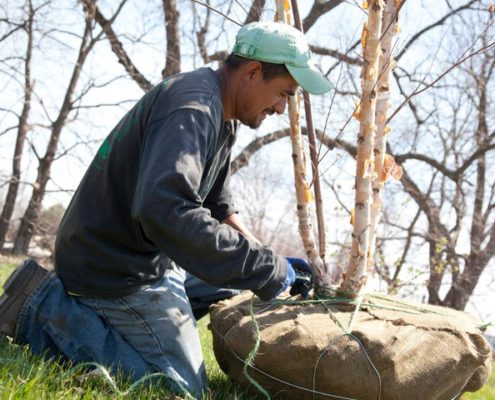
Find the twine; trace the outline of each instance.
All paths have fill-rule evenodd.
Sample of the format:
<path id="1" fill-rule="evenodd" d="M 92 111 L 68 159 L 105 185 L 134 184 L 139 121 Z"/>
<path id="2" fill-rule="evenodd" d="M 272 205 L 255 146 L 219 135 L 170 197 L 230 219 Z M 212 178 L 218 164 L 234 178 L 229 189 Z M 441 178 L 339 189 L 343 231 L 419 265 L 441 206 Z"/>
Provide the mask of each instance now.
<path id="1" fill-rule="evenodd" d="M 185 400 L 195 400 L 196 398 L 192 395 L 189 392 L 182 384 L 168 374 L 161 372 L 147 374 L 131 384 L 127 390 L 120 390 L 115 380 L 107 368 L 95 362 L 84 362 L 78 364 L 63 374 L 62 375 L 62 380 L 76 373 L 81 369 L 88 367 L 93 367 L 102 373 L 101 377 L 108 383 L 114 392 L 120 396 L 126 396 L 132 393 L 137 388 L 145 382 L 156 378 L 163 377 L 173 381 L 180 389 Z"/>
<path id="2" fill-rule="evenodd" d="M 318 366 L 321 359 L 333 344 L 344 337 L 348 337 L 357 342 L 362 350 L 368 362 L 376 375 L 377 381 L 377 400 L 381 400 L 382 394 L 382 381 L 380 373 L 372 361 L 366 349 L 361 341 L 356 336 L 352 334 L 352 327 L 357 315 L 363 307 L 371 307 L 379 309 L 393 310 L 403 312 L 409 312 L 414 314 L 423 313 L 431 313 L 446 316 L 454 316 L 434 311 L 426 308 L 387 298 L 383 296 L 372 294 L 366 294 L 366 296 L 371 297 L 401 305 L 401 307 L 391 307 L 365 302 L 365 295 L 360 295 L 356 300 L 347 298 L 331 297 L 307 300 L 296 300 L 292 297 L 281 299 L 276 299 L 271 302 L 261 302 L 256 305 L 267 306 L 254 313 L 254 302 L 255 296 L 252 297 L 249 306 L 249 313 L 255 336 L 255 342 L 253 348 L 245 359 L 240 356 L 232 349 L 227 346 L 229 350 L 239 361 L 243 363 L 243 373 L 246 378 L 258 391 L 264 395 L 267 400 L 271 399 L 267 390 L 249 374 L 249 368 L 256 371 L 261 374 L 270 379 L 299 390 L 312 393 L 314 400 L 317 395 L 342 400 L 360 400 L 331 393 L 322 392 L 316 389 L 316 378 Z M 313 374 L 312 389 L 289 382 L 274 376 L 267 372 L 262 370 L 255 365 L 254 360 L 259 349 L 261 340 L 259 325 L 256 319 L 255 314 L 264 312 L 271 308 L 284 305 L 303 305 L 306 304 L 320 304 L 324 306 L 328 312 L 328 315 L 343 332 L 341 335 L 333 339 L 318 357 L 313 370 Z M 333 304 L 350 304 L 356 306 L 346 329 L 327 305 Z M 234 327 L 233 325 L 223 336 L 218 332 L 212 324 L 210 327 L 226 344 L 226 339 L 228 335 Z M 461 391 L 449 400 L 454 400 L 458 399 L 462 392 Z"/>
<path id="3" fill-rule="evenodd" d="M 254 299 L 255 297 L 253 293 L 250 305 L 250 315 L 254 330 L 255 336 L 255 343 L 252 350 L 248 355 L 244 363 L 243 373 L 251 384 L 257 389 L 269 400 L 270 400 L 270 395 L 255 379 L 250 376 L 248 371 L 248 367 L 252 366 L 253 361 L 259 349 L 260 341 L 260 335 L 259 326 L 255 318 L 253 310 L 254 306 Z"/>
<path id="4" fill-rule="evenodd" d="M 82 369 L 88 367 L 92 367 L 95 369 L 90 372 L 97 370 L 101 372 L 100 378 L 101 378 L 108 383 L 113 392 L 120 396 L 127 396 L 133 392 L 141 385 L 147 381 L 156 378 L 164 377 L 176 383 L 180 390 L 185 400 L 195 400 L 196 398 L 179 382 L 168 374 L 160 372 L 147 374 L 142 377 L 130 385 L 127 390 L 121 390 L 107 368 L 100 364 L 95 362 L 82 362 L 84 363 L 79 363 L 61 375 L 61 379 L 63 380 L 77 373 Z M 0 358 L 0 363 L 6 363 L 10 364 L 19 360 L 12 358 Z"/>

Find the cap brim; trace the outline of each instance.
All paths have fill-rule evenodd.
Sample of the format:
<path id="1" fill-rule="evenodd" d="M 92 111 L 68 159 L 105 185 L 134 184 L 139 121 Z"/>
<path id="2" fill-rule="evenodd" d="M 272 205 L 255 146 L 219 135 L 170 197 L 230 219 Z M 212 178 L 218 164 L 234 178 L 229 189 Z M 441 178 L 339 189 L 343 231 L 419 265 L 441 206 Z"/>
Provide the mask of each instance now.
<path id="1" fill-rule="evenodd" d="M 326 93 L 331 90 L 331 85 L 329 81 L 325 78 L 321 72 L 316 69 L 316 67 L 296 67 L 286 64 L 286 66 L 291 75 L 294 79 L 303 89 L 312 94 L 318 95 Z"/>

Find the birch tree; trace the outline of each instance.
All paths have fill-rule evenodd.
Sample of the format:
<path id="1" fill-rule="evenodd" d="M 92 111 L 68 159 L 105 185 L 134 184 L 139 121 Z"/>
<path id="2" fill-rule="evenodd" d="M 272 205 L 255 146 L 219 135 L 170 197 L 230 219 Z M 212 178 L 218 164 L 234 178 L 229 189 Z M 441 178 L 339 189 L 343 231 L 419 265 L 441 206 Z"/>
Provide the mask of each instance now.
<path id="1" fill-rule="evenodd" d="M 362 34 L 363 60 L 362 78 L 362 94 L 359 106 L 359 113 L 360 129 L 358 137 L 358 141 L 356 165 L 356 197 L 353 218 L 352 244 L 349 264 L 346 276 L 340 288 L 343 292 L 352 295 L 359 293 L 366 283 L 368 257 L 370 249 L 369 245 L 370 237 L 372 194 L 371 186 L 373 180 L 375 157 L 374 158 L 375 132 L 376 128 L 375 123 L 376 98 L 378 75 L 380 44 L 382 29 L 383 4 L 382 0 L 374 0 L 370 2 L 367 22 L 364 26 Z"/>

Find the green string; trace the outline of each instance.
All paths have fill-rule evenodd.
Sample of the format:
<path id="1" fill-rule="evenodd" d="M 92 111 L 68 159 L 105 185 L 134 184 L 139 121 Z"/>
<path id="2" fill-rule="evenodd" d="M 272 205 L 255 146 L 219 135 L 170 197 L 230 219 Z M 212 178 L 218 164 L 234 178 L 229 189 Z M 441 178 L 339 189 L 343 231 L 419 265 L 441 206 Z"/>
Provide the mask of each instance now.
<path id="1" fill-rule="evenodd" d="M 141 378 L 132 384 L 127 390 L 123 391 L 119 389 L 115 381 L 112 377 L 108 370 L 103 366 L 97 363 L 93 362 L 83 362 L 85 363 L 80 363 L 63 374 L 62 375 L 62 379 L 66 379 L 67 377 L 76 373 L 81 369 L 89 366 L 95 368 L 101 372 L 103 377 L 109 384 L 114 392 L 121 396 L 126 396 L 133 392 L 137 387 L 141 385 L 146 381 L 150 380 L 154 378 L 163 377 L 173 380 L 178 386 L 184 396 L 186 400 L 192 399 L 193 400 L 196 398 L 191 395 L 183 385 L 179 382 L 167 374 L 160 372 L 156 373 L 152 373 L 145 375 Z"/>
<path id="2" fill-rule="evenodd" d="M 484 331 L 488 328 L 494 326 L 494 323 L 492 322 L 489 322 L 485 323 L 481 325 L 480 325 L 476 327 L 482 331 Z"/>
<path id="3" fill-rule="evenodd" d="M 268 392 L 253 378 L 249 375 L 248 368 L 253 365 L 253 361 L 258 351 L 260 343 L 260 333 L 259 326 L 255 318 L 254 311 L 254 301 L 255 295 L 253 295 L 251 299 L 249 310 L 252 323 L 255 335 L 255 343 L 253 348 L 245 360 L 244 363 L 243 373 L 249 382 L 265 396 L 267 400 L 270 400 L 271 398 Z"/>
<path id="4" fill-rule="evenodd" d="M 356 336 L 352 335 L 352 326 L 359 311 L 365 307 L 369 308 L 389 310 L 416 315 L 419 313 L 429 313 L 449 317 L 454 317 L 453 315 L 402 302 L 396 299 L 392 299 L 376 294 L 366 294 L 367 297 L 373 298 L 395 304 L 395 307 L 365 301 L 365 295 L 361 294 L 356 298 L 342 297 L 336 295 L 337 291 L 331 290 L 327 290 L 324 294 L 318 293 L 317 297 L 305 300 L 297 300 L 291 296 L 283 299 L 278 298 L 269 302 L 258 302 L 256 305 L 261 312 L 278 305 L 322 305 L 327 311 L 328 315 L 339 328 L 343 330 L 343 335 L 331 341 L 333 343 L 340 338 L 347 336 L 353 339 L 357 342 L 364 353 L 371 367 L 377 376 L 378 384 L 377 400 L 381 399 L 382 386 L 381 377 L 379 372 L 370 358 L 364 345 Z M 253 365 L 253 361 L 259 349 L 261 337 L 259 326 L 255 318 L 254 311 L 254 302 L 255 296 L 253 295 L 250 302 L 249 308 L 249 312 L 255 335 L 255 343 L 253 348 L 244 361 L 244 365 L 243 372 L 248 381 L 269 400 L 271 398 L 268 392 L 253 378 L 248 374 L 248 368 L 250 367 L 276 380 L 290 385 L 296 386 L 276 378 L 260 370 Z M 333 305 L 354 305 L 355 307 L 346 329 L 329 307 Z M 315 394 L 330 396 L 335 398 L 348 399 L 348 398 L 335 395 L 325 394 L 316 391 L 316 373 L 318 364 L 321 358 L 329 349 L 330 344 L 318 358 L 313 371 L 313 399 Z M 482 325 L 476 328 L 483 330 L 493 325 L 491 322 Z M 300 389 L 307 390 L 301 387 Z"/>
<path id="5" fill-rule="evenodd" d="M 381 295 L 373 293 L 374 294 L 368 294 L 368 296 L 384 301 L 400 305 L 406 308 L 406 309 L 410 309 L 418 311 L 422 313 L 427 313 L 450 317 L 454 316 L 447 313 L 443 313 L 439 311 L 435 311 L 424 307 L 418 306 L 395 299 L 391 299 Z M 379 305 L 381 306 L 376 305 L 376 309 L 377 308 L 381 307 L 385 309 L 390 309 L 385 306 Z M 407 311 L 398 307 L 397 311 Z"/>
<path id="6" fill-rule="evenodd" d="M 277 299 L 272 302 L 260 302 L 256 305 L 326 305 L 361 305 L 362 308 L 367 307 L 371 308 L 402 312 L 414 315 L 421 313 L 429 313 L 449 317 L 453 316 L 450 314 L 441 312 L 414 305 L 394 299 L 387 298 L 378 294 L 366 294 L 365 298 L 361 300 L 353 298 L 325 295 L 318 294 L 316 298 L 304 300 L 296 300 L 292 297 L 281 299 Z M 373 303 L 365 301 L 366 297 L 379 299 L 380 300 L 395 304 L 396 307 Z"/>

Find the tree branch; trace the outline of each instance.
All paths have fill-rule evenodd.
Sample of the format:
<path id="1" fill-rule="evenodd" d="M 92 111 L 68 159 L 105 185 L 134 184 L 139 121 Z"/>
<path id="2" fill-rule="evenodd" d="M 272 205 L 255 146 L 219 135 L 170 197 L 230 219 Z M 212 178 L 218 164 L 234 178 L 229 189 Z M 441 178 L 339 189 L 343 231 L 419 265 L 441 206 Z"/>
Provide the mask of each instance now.
<path id="1" fill-rule="evenodd" d="M 303 31 L 308 32 L 311 28 L 322 15 L 335 8 L 346 1 L 342 0 L 327 0 L 326 2 L 319 0 L 315 0 L 311 9 L 306 17 L 303 21 Z"/>
<path id="2" fill-rule="evenodd" d="M 130 76 L 145 93 L 152 88 L 152 85 L 144 76 L 133 63 L 125 51 L 122 44 L 115 33 L 111 25 L 117 14 L 117 12 L 113 18 L 109 20 L 104 17 L 100 11 L 96 2 L 96 0 L 80 0 L 89 8 L 94 8 L 95 12 L 95 19 L 101 27 L 106 36 L 109 41 L 112 50 L 117 57 L 119 63 L 123 65 L 123 66 Z M 123 0 L 119 8 L 123 7 L 127 0 Z"/>
<path id="3" fill-rule="evenodd" d="M 471 0 L 462 6 L 461 6 L 447 14 L 435 22 L 427 26 L 418 32 L 414 35 L 412 37 L 405 45 L 401 51 L 396 57 L 397 62 L 407 51 L 412 44 L 417 40 L 425 33 L 434 28 L 444 24 L 447 19 L 461 11 L 465 9 L 469 9 L 471 5 L 478 0 Z"/>

